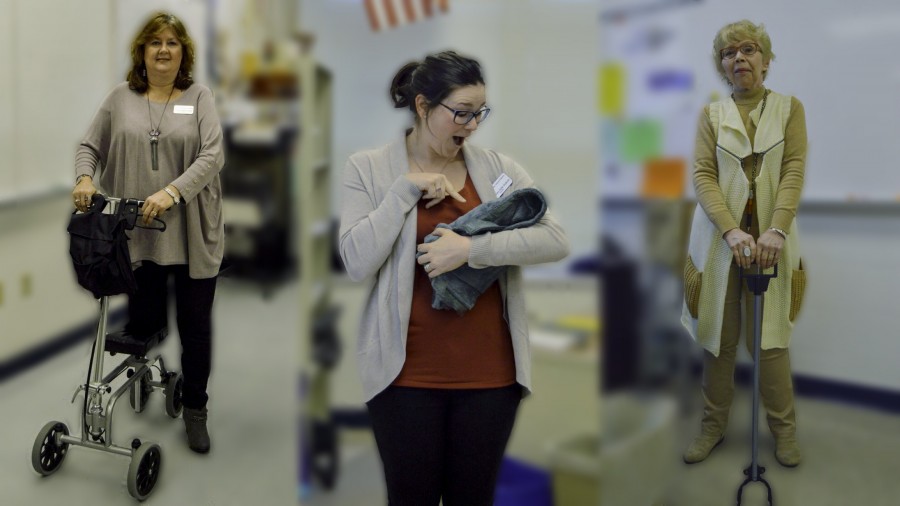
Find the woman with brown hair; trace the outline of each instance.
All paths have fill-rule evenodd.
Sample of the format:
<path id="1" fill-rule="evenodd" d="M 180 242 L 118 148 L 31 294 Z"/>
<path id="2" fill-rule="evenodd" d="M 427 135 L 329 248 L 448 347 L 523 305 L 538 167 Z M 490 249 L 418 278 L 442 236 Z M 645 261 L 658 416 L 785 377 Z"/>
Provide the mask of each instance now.
<path id="1" fill-rule="evenodd" d="M 211 90 L 193 82 L 194 44 L 181 20 L 172 14 L 160 13 L 150 18 L 131 43 L 131 66 L 126 81 L 114 87 L 103 102 L 75 154 L 76 184 L 72 193 L 76 208 L 85 212 L 97 190 L 113 196 L 134 197 L 145 200 L 141 209 L 145 224 L 164 216 L 168 230 L 162 234 L 138 228 L 130 232 L 129 248 L 138 288 L 129 298 L 127 332 L 141 338 L 167 326 L 168 277 L 174 277 L 178 329 L 182 347 L 184 420 L 190 449 L 202 453 L 209 452 L 210 442 L 207 427 L 207 386 L 211 368 L 211 316 L 217 276 L 223 255 L 224 224 L 221 211 L 222 197 L 219 172 L 224 165 L 222 132 Z"/>

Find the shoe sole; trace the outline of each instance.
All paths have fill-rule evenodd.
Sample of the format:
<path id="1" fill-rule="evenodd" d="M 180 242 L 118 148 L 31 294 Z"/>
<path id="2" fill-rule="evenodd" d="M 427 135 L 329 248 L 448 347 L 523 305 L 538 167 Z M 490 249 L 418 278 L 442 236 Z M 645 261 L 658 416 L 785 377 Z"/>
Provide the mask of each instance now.
<path id="1" fill-rule="evenodd" d="M 688 465 L 698 464 L 704 462 L 719 445 L 723 443 L 724 439 L 724 435 L 714 445 L 710 450 L 708 454 L 703 459 L 696 461 L 691 462 L 691 461 L 686 460 L 683 455 L 683 462 Z"/>

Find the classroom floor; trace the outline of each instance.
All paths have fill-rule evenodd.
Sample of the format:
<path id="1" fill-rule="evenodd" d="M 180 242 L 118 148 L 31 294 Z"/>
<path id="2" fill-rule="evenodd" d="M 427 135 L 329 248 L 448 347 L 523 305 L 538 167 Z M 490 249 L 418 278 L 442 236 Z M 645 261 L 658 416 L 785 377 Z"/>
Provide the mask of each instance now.
<path id="1" fill-rule="evenodd" d="M 144 504 L 238 506 L 251 505 L 272 506 L 297 504 L 297 350 L 297 291 L 290 285 L 277 289 L 267 301 L 256 286 L 225 279 L 220 282 L 215 309 L 215 341 L 209 425 L 213 441 L 213 451 L 204 457 L 187 450 L 182 421 L 170 419 L 163 410 L 164 397 L 155 391 L 144 414 L 134 414 L 123 398 L 115 414 L 116 443 L 126 445 L 134 436 L 161 444 L 163 452 L 163 468 L 157 488 Z M 76 385 L 84 380 L 91 343 L 87 340 L 0 384 L 0 411 L 4 416 L 4 429 L 0 434 L 0 474 L 3 478 L 0 501 L 5 506 L 134 504 L 125 487 L 128 458 L 72 447 L 61 469 L 51 476 L 42 478 L 31 469 L 30 454 L 36 434 L 47 421 L 58 420 L 76 428 L 79 408 L 70 402 Z M 760 441 L 760 458 L 778 506 L 886 506 L 898 504 L 900 483 L 892 466 L 900 455 L 900 417 L 870 409 L 803 397 L 797 399 L 799 437 L 805 457 L 801 467 L 786 470 L 774 461 L 772 441 L 764 426 Z M 691 466 L 680 464 L 680 454 L 670 456 L 678 471 L 672 480 L 665 506 L 717 506 L 735 504 L 736 491 L 749 460 L 749 398 L 745 390 L 738 393 L 726 441 L 706 462 Z M 380 464 L 370 433 L 365 430 L 341 431 L 341 461 L 337 488 L 330 492 L 315 488 L 302 504 L 312 506 L 376 506 L 386 504 Z M 686 415 L 679 425 L 680 451 L 697 430 L 697 413 Z M 170 365 L 177 364 L 177 336 L 174 331 L 160 349 Z M 765 504 L 763 487 L 757 484 L 746 490 L 743 505 Z"/>
<path id="2" fill-rule="evenodd" d="M 219 283 L 214 310 L 214 362 L 210 387 L 209 416 L 212 450 L 208 455 L 198 455 L 188 450 L 182 420 L 167 417 L 162 392 L 154 392 L 143 414 L 133 413 L 124 395 L 114 409 L 114 443 L 127 447 L 134 436 L 162 445 L 162 471 L 156 487 L 143 504 L 152 505 L 276 506 L 297 504 L 297 323 L 289 320 L 297 314 L 296 288 L 290 286 L 279 289 L 266 301 L 257 286 L 225 279 Z M 32 469 L 30 457 L 35 437 L 45 423 L 53 419 L 64 422 L 78 436 L 78 406 L 70 403 L 76 385 L 85 380 L 92 341 L 87 340 L 0 384 L 0 408 L 5 428 L 0 434 L 0 477 L 0 503 L 5 506 L 138 504 L 128 495 L 126 476 L 130 460 L 126 457 L 72 446 L 57 473 L 42 478 Z M 169 368 L 178 365 L 178 333 L 173 330 L 160 348 Z M 118 356 L 106 360 L 107 372 L 118 360 Z"/>
<path id="3" fill-rule="evenodd" d="M 882 412 L 814 399 L 800 398 L 797 403 L 799 434 L 804 460 L 799 467 L 791 469 L 782 467 L 773 459 L 774 444 L 763 421 L 759 450 L 759 463 L 767 469 L 763 476 L 773 488 L 773 504 L 779 506 L 892 506 L 900 503 L 900 480 L 896 479 L 895 465 L 900 453 L 900 417 Z M 749 425 L 749 392 L 741 391 L 736 398 L 730 426 L 725 441 L 705 462 L 689 466 L 682 463 L 680 455 L 671 455 L 678 471 L 672 478 L 670 492 L 661 504 L 667 506 L 720 506 L 736 504 L 737 490 L 744 478 L 742 472 L 750 463 Z M 312 506 L 349 506 L 386 503 L 379 459 L 371 436 L 363 431 L 344 432 L 344 459 L 338 486 L 333 492 L 316 491 L 305 504 Z M 742 504 L 748 506 L 766 505 L 765 486 L 755 482 L 745 487 Z M 681 419 L 679 426 L 683 441 L 679 444 L 679 452 L 689 442 L 698 426 L 694 414 Z M 559 504 L 558 506 L 597 506 L 574 504 Z"/>

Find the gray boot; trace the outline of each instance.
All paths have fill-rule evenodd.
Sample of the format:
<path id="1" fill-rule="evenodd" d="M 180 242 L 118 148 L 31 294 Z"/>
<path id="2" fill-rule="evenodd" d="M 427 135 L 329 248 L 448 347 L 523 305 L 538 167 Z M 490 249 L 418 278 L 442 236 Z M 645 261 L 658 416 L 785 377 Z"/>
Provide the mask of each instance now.
<path id="1" fill-rule="evenodd" d="M 210 439 L 206 425 L 208 416 L 206 408 L 192 409 L 184 406 L 182 417 L 184 421 L 190 449 L 198 453 L 207 453 L 210 449 Z"/>

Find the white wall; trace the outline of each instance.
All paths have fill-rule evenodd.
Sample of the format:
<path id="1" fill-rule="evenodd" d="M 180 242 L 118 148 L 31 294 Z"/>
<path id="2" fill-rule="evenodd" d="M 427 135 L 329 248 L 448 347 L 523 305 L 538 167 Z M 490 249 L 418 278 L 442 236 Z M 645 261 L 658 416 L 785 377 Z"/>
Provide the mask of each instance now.
<path id="1" fill-rule="evenodd" d="M 596 152 L 595 89 L 597 6 L 594 2 L 567 2 L 547 0 L 453 0 L 449 12 L 409 25 L 378 32 L 371 31 L 361 2 L 310 0 L 303 3 L 300 16 L 303 28 L 316 36 L 314 55 L 333 72 L 335 89 L 333 167 L 340 172 L 348 156 L 357 150 L 382 145 L 396 138 L 412 122 L 408 112 L 391 108 L 387 91 L 394 73 L 405 63 L 439 50 L 452 49 L 479 59 L 485 72 L 489 105 L 494 109 L 491 118 L 479 128 L 474 143 L 509 154 L 525 167 L 547 195 L 552 208 L 569 233 L 575 256 L 593 251 L 596 243 Z M 336 177 L 335 202 L 338 207 L 340 177 Z"/>

